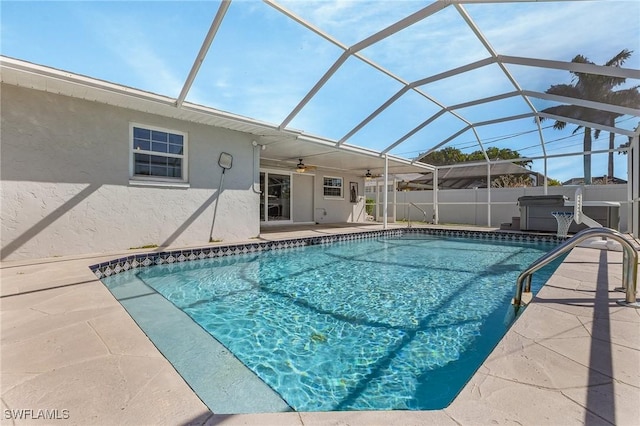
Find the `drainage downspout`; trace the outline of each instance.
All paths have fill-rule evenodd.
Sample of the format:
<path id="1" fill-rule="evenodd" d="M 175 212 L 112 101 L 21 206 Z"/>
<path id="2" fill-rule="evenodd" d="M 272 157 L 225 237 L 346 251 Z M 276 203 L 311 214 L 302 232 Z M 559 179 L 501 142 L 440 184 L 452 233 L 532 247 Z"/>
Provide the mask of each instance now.
<path id="1" fill-rule="evenodd" d="M 262 196 L 262 191 L 259 190 L 259 168 L 260 154 L 260 150 L 265 150 L 266 146 L 258 143 L 254 140 L 252 141 L 253 149 L 253 174 L 252 191 L 257 194 L 261 194 Z M 256 190 L 256 182 L 258 185 L 258 190 Z M 262 199 L 261 202 L 265 202 Z"/>

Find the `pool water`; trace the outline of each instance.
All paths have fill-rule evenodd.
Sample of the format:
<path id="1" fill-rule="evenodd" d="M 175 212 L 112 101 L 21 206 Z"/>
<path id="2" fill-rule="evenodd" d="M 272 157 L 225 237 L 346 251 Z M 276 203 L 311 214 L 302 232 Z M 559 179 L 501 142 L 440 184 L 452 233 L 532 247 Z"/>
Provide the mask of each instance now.
<path id="1" fill-rule="evenodd" d="M 188 315 L 280 395 L 295 411 L 442 409 L 451 402 L 506 332 L 513 319 L 511 303 L 517 276 L 529 264 L 552 248 L 552 244 L 478 240 L 421 235 L 361 240 L 158 266 L 129 271 Z M 534 274 L 533 291 L 537 292 L 561 260 Z"/>

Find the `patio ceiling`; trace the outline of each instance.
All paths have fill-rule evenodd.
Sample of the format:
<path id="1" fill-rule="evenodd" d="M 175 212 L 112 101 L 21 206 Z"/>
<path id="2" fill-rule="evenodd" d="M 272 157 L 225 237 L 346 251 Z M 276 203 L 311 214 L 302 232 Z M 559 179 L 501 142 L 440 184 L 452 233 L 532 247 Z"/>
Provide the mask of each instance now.
<path id="1" fill-rule="evenodd" d="M 624 89 L 640 85 L 640 26 L 637 2 L 451 0 L 430 2 L 313 2 L 277 1 L 251 2 L 225 0 L 217 2 L 180 2 L 176 13 L 192 8 L 209 13 L 207 32 L 205 12 L 193 26 L 200 37 L 196 45 L 185 45 L 180 66 L 186 76 L 179 85 L 161 90 L 135 82 L 115 81 L 110 95 L 104 90 L 108 82 L 96 83 L 79 75 L 55 76 L 71 93 L 73 87 L 94 85 L 93 95 L 84 90 L 81 95 L 103 99 L 116 93 L 119 102 L 148 110 L 151 102 L 159 113 L 252 133 L 265 149 L 262 153 L 263 165 L 294 167 L 300 157 L 306 164 L 341 170 L 382 173 L 385 155 L 390 155 L 390 174 L 426 171 L 417 161 L 433 150 L 456 146 L 465 153 L 493 146 L 518 150 L 525 157 L 534 159 L 583 153 L 582 143 L 564 143 L 549 126 L 556 120 L 617 134 L 616 147 L 639 132 L 640 109 L 544 93 L 553 84 L 570 83 L 571 71 L 625 78 Z M 617 114 L 613 126 L 543 113 L 542 109 L 558 105 L 574 105 Z M 622 68 L 569 62 L 580 53 L 601 64 L 624 48 L 636 51 Z M 3 58 L 3 75 L 6 69 L 30 68 L 21 62 Z M 86 70 L 86 74 L 113 81 L 108 72 Z M 593 152 L 608 152 L 608 146 L 594 147 Z M 286 33 L 285 39 L 276 38 L 275 33 Z M 50 83 L 41 83 L 45 90 L 51 90 Z M 192 42 L 199 37 L 184 35 Z M 35 56 L 22 59 L 37 61 Z"/>

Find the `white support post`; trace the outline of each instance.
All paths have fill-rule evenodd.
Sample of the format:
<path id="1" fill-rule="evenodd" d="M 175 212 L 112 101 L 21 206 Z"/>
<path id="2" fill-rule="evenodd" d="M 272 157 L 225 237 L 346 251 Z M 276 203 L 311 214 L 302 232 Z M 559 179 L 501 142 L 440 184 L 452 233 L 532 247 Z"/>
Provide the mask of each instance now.
<path id="1" fill-rule="evenodd" d="M 547 158 L 545 155 L 544 160 L 544 195 L 548 195 L 548 179 L 547 174 L 548 176 L 548 169 Z"/>
<path id="2" fill-rule="evenodd" d="M 434 216 L 433 220 L 434 224 L 438 224 L 439 222 L 439 215 L 438 192 L 438 169 L 436 168 L 433 172 L 433 196 L 434 212 Z"/>
<path id="3" fill-rule="evenodd" d="M 491 167 L 490 163 L 487 163 L 487 226 L 491 228 Z"/>
<path id="4" fill-rule="evenodd" d="M 375 219 L 377 223 L 379 221 L 380 211 L 379 194 L 380 188 L 378 179 L 376 179 L 375 182 Z"/>
<path id="5" fill-rule="evenodd" d="M 640 235 L 640 155 L 640 135 L 635 135 L 632 139 L 629 148 L 628 155 L 629 159 L 628 176 L 628 187 L 631 187 L 631 195 L 630 200 L 631 210 L 629 215 L 631 224 L 630 222 L 629 231 L 634 237 L 638 238 Z"/>
<path id="6" fill-rule="evenodd" d="M 548 158 L 544 141 L 544 138 L 540 121 L 540 117 L 537 115 L 535 119 L 538 130 L 538 134 L 540 139 L 540 144 L 543 154 L 544 172 L 544 176 L 543 191 L 544 195 L 548 195 L 548 165 L 547 160 Z M 539 185 L 539 182 L 536 182 L 536 185 Z"/>
<path id="7" fill-rule="evenodd" d="M 633 200 L 633 157 L 634 152 L 633 147 L 633 143 L 629 143 L 629 150 L 626 152 L 627 156 L 627 232 L 628 232 L 635 236 L 633 218 L 634 207 Z"/>
<path id="8" fill-rule="evenodd" d="M 386 153 L 384 157 L 385 158 L 384 169 L 384 174 L 383 205 L 384 203 L 383 210 L 383 229 L 387 230 L 388 226 L 388 217 L 387 219 L 388 211 L 388 157 Z"/>
<path id="9" fill-rule="evenodd" d="M 397 200 L 396 181 L 396 177 L 394 174 L 391 187 L 393 192 L 393 223 L 397 223 Z"/>

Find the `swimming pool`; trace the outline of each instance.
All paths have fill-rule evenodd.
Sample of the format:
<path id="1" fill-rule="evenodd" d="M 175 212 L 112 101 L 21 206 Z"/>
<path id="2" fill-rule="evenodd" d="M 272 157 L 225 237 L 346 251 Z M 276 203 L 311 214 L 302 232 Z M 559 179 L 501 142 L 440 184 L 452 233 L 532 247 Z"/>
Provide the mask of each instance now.
<path id="1" fill-rule="evenodd" d="M 403 236 L 371 238 L 366 240 L 317 245 L 182 263 L 178 261 L 119 274 L 117 279 L 107 278 L 102 281 L 111 289 L 121 285 L 127 274 L 159 293 L 183 311 L 225 346 L 297 411 L 420 409 L 440 409 L 449 404 L 504 334 L 511 323 L 511 301 L 517 275 L 531 262 L 553 247 L 554 243 L 453 238 L 440 235 L 409 234 Z M 534 275 L 533 290 L 537 291 L 558 264 Z"/>

